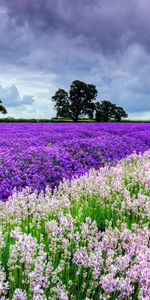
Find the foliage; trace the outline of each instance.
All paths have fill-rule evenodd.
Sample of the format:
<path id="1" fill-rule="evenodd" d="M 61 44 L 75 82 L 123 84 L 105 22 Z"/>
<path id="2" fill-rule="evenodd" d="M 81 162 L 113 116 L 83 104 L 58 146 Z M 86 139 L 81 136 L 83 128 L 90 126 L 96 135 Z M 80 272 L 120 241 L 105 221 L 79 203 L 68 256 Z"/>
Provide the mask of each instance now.
<path id="1" fill-rule="evenodd" d="M 100 102 L 94 103 L 97 95 L 97 91 L 95 85 L 87 84 L 78 80 L 72 82 L 70 89 L 69 94 L 63 89 L 59 89 L 52 98 L 55 103 L 55 108 L 57 112 L 57 117 L 70 118 L 74 121 L 78 121 L 79 117 L 88 115 L 87 116 L 92 119 L 95 111 L 95 117 L 96 121 L 108 122 L 112 120 L 120 122 L 122 118 L 129 117 L 125 111 L 122 107 L 117 106 L 110 101 L 104 100 Z"/>
<path id="2" fill-rule="evenodd" d="M 72 82 L 70 89 L 69 94 L 62 89 L 59 89 L 52 98 L 52 101 L 56 102 L 55 103 L 55 108 L 57 111 L 57 116 L 62 117 L 70 117 L 74 122 L 78 121 L 79 117 L 79 116 L 86 115 L 86 114 L 91 118 L 93 117 L 93 113 L 95 108 L 94 102 L 92 102 L 96 99 L 97 93 L 97 91 L 95 86 L 91 84 L 87 84 L 82 81 L 76 80 Z"/>
<path id="3" fill-rule="evenodd" d="M 57 112 L 57 118 L 58 116 L 61 117 L 68 117 L 70 116 L 69 112 L 69 108 L 68 93 L 64 91 L 66 90 L 60 89 L 59 89 L 52 98 L 53 99 L 51 100 L 55 102 L 55 106 L 54 106 Z"/>
<path id="4" fill-rule="evenodd" d="M 120 122 L 122 118 L 125 118 L 129 116 L 127 114 L 122 107 L 118 107 L 110 101 L 104 100 L 105 101 L 98 102 L 95 104 L 96 116 L 95 115 L 96 121 L 98 121 L 107 122 L 113 119 L 114 119 L 114 121 Z"/>
<path id="5" fill-rule="evenodd" d="M 1 99 L 0 101 L 0 113 L 5 114 L 7 114 L 7 110 L 6 109 L 3 105 Z"/>
<path id="6" fill-rule="evenodd" d="M 128 116 L 128 115 L 122 107 L 116 107 L 114 110 L 114 117 L 115 121 L 120 122 L 122 118 L 127 118 Z"/>

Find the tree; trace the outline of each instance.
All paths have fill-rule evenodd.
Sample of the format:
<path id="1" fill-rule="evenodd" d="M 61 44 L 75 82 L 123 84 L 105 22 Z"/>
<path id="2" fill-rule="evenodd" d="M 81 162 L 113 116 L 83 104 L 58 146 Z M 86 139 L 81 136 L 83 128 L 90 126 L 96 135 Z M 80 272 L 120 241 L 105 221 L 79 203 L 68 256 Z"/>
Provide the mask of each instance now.
<path id="1" fill-rule="evenodd" d="M 7 110 L 6 109 L 3 105 L 1 99 L 0 101 L 0 113 L 5 114 L 7 114 Z"/>
<path id="2" fill-rule="evenodd" d="M 95 105 L 95 120 L 99 122 L 103 121 L 102 110 L 101 111 L 101 106 L 100 102 L 97 102 Z"/>
<path id="3" fill-rule="evenodd" d="M 96 98 L 97 94 L 97 90 L 95 86 L 91 84 L 87 84 L 82 81 L 76 80 L 72 82 L 70 89 L 69 94 L 65 91 L 61 89 L 58 90 L 52 98 L 52 101 L 55 101 L 55 108 L 57 111 L 57 116 L 65 117 L 67 116 L 71 117 L 74 122 L 78 121 L 79 116 L 83 115 L 87 115 L 91 117 L 93 117 L 93 113 L 95 108 L 94 102 Z"/>
<path id="4" fill-rule="evenodd" d="M 87 115 L 90 119 L 91 119 L 95 118 L 94 117 L 95 103 L 92 103 L 88 106 L 90 107 L 87 107 L 85 115 L 86 113 Z"/>
<path id="5" fill-rule="evenodd" d="M 78 119 L 81 114 L 90 116 L 93 114 L 95 106 L 93 102 L 96 98 L 97 94 L 97 90 L 95 86 L 91 84 L 87 84 L 81 81 L 77 80 L 74 80 L 71 85 L 69 94 L 70 104 L 70 110 L 73 121 L 78 121 Z"/>
<path id="6" fill-rule="evenodd" d="M 127 113 L 125 111 L 122 107 L 118 107 L 110 101 L 104 100 L 105 101 L 97 102 L 95 105 L 96 117 L 95 115 L 96 121 L 100 121 L 107 122 L 113 120 L 117 121 L 117 122 L 121 121 L 122 118 L 124 118 L 128 117 Z"/>
<path id="7" fill-rule="evenodd" d="M 96 103 L 96 120 L 99 121 L 107 122 L 110 121 L 111 117 L 113 116 L 116 105 L 107 100 L 103 100 L 103 101 L 100 102 L 102 103 Z"/>
<path id="8" fill-rule="evenodd" d="M 55 102 L 55 106 L 54 106 L 57 112 L 57 117 L 66 117 L 70 116 L 69 113 L 69 105 L 68 94 L 65 90 L 61 89 L 59 89 L 52 98 L 52 102 L 53 101 Z"/>
<path id="9" fill-rule="evenodd" d="M 128 116 L 128 115 L 122 107 L 116 107 L 114 113 L 114 117 L 115 121 L 120 122 L 122 118 L 127 118 Z"/>

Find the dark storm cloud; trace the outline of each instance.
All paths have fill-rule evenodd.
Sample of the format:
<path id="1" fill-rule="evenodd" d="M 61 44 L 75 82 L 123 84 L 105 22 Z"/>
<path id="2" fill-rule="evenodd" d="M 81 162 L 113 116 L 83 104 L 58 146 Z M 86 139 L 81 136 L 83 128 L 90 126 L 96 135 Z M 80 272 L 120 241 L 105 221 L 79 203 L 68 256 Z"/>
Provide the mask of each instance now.
<path id="1" fill-rule="evenodd" d="M 47 74 L 51 74 L 52 81 L 50 83 L 50 93 L 54 93 L 54 89 L 62 87 L 68 90 L 71 82 L 75 79 L 79 79 L 96 84 L 99 92 L 99 99 L 110 99 L 117 104 L 125 107 L 129 113 L 143 112 L 150 111 L 150 102 L 149 98 L 150 90 L 150 30 L 150 20 L 149 16 L 150 6 L 150 0 L 48 0 L 0 0 L 0 17 L 1 21 L 0 30 L 0 69 L 4 71 L 4 75 L 0 73 L 0 81 L 4 76 L 10 80 L 13 86 L 12 74 L 14 69 L 14 75 L 16 89 L 18 89 L 16 81 L 20 81 L 20 85 L 23 89 L 23 93 L 29 83 L 29 73 L 31 80 L 30 87 L 35 99 L 37 84 L 42 89 L 38 88 L 38 95 L 40 92 L 40 98 L 47 93 L 44 82 L 47 82 Z M 24 98 L 19 96 L 22 102 L 27 104 L 34 108 L 31 95 Z M 37 112 L 41 104 L 41 100 L 37 100 L 36 104 Z M 40 74 L 36 82 L 34 77 L 36 73 Z M 24 71 L 24 82 L 20 78 Z M 12 105 L 11 100 L 7 105 Z"/>
<path id="2" fill-rule="evenodd" d="M 72 37 L 82 35 L 90 46 L 101 49 L 106 52 L 111 53 L 115 51 L 122 50 L 128 45 L 134 42 L 137 42 L 143 45 L 148 49 L 150 45 L 150 33 L 148 29 L 150 25 L 150 21 L 149 14 L 150 4 L 149 0 L 128 0 L 124 1 L 120 0 L 77 0 L 73 1 L 67 0 L 32 0 L 34 1 L 28 0 L 1 0 L 1 3 L 7 7 L 9 15 L 17 25 L 15 26 L 24 26 L 28 24 L 33 30 L 47 33 L 51 36 L 57 30 L 65 32 Z"/>

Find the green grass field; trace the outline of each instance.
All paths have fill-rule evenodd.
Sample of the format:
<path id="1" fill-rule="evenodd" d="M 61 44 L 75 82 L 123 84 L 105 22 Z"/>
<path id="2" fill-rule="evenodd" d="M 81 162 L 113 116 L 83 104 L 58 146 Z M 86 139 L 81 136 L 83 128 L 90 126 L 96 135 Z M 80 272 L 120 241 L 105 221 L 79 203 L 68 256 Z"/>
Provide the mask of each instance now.
<path id="1" fill-rule="evenodd" d="M 28 119 L 24 118 L 20 118 L 6 117 L 7 118 L 0 117 L 0 121 L 1 123 L 4 122 L 8 123 L 15 122 L 27 122 L 36 123 L 40 122 L 53 123 L 61 123 L 61 122 L 65 123 L 69 123 L 74 122 L 71 119 L 67 118 L 60 118 L 42 119 L 34 118 Z M 132 122 L 136 123 L 149 123 L 150 121 L 150 120 L 131 120 L 128 119 L 120 121 L 126 123 Z M 78 120 L 79 124 L 81 122 L 88 123 L 92 123 L 97 122 L 94 119 L 82 118 Z M 110 121 L 113 122 L 115 121 Z"/>

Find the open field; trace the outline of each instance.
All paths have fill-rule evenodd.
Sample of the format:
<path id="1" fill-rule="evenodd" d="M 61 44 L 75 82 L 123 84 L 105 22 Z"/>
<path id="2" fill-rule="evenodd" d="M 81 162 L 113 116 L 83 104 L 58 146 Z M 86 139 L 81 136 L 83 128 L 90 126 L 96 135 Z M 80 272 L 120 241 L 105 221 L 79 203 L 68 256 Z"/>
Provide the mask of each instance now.
<path id="1" fill-rule="evenodd" d="M 149 300 L 150 290 L 150 252 L 149 245 L 150 233 L 149 229 L 150 209 L 150 124 L 97 123 L 93 124 L 28 124 L 6 124 L 0 123 L 0 130 L 0 255 L 0 300 L 12 299 L 17 300 L 97 300 L 118 299 Z"/>
<path id="2" fill-rule="evenodd" d="M 110 164 L 127 156 L 135 151 L 138 153 L 148 150 L 150 146 L 150 124 L 122 124 L 112 123 L 108 124 L 104 123 L 86 124 L 45 124 L 47 123 L 31 124 L 26 123 L 20 124 L 6 124 L 0 123 L 0 199 L 6 200 L 12 192 L 14 188 L 21 189 L 28 186 L 39 191 L 46 188 L 48 184 L 52 189 L 56 186 L 65 178 L 71 179 L 72 176 L 85 174 L 91 168 L 99 169 L 99 167 L 109 163 Z"/>
<path id="3" fill-rule="evenodd" d="M 22 119 L 17 118 L 19 119 L 8 117 L 4 118 L 0 118 L 0 123 L 2 122 L 6 122 L 6 123 L 10 122 L 13 123 L 17 122 L 22 123 L 27 122 L 36 123 L 40 123 L 38 122 L 43 123 L 43 122 L 46 123 L 54 123 L 58 122 L 58 123 L 62 122 L 67 123 L 73 122 L 72 119 L 64 118 L 59 118 L 43 119 L 36 119 L 38 118 L 34 119 L 35 118 L 29 119 L 20 118 Z M 79 119 L 78 122 L 86 122 L 84 123 L 92 122 L 92 123 L 96 121 L 93 119 L 87 119 L 83 118 L 85 119 Z"/>
<path id="4" fill-rule="evenodd" d="M 27 119 L 23 118 L 5 117 L 0 117 L 0 123 L 73 123 L 72 119 L 66 118 L 55 118 L 55 117 L 50 119 L 46 119 L 30 118 Z M 139 120 L 123 119 L 122 118 L 121 123 L 150 123 L 150 120 Z M 79 118 L 78 123 L 96 123 L 95 119 L 83 118 L 84 119 Z M 111 122 L 114 123 L 113 119 Z"/>

